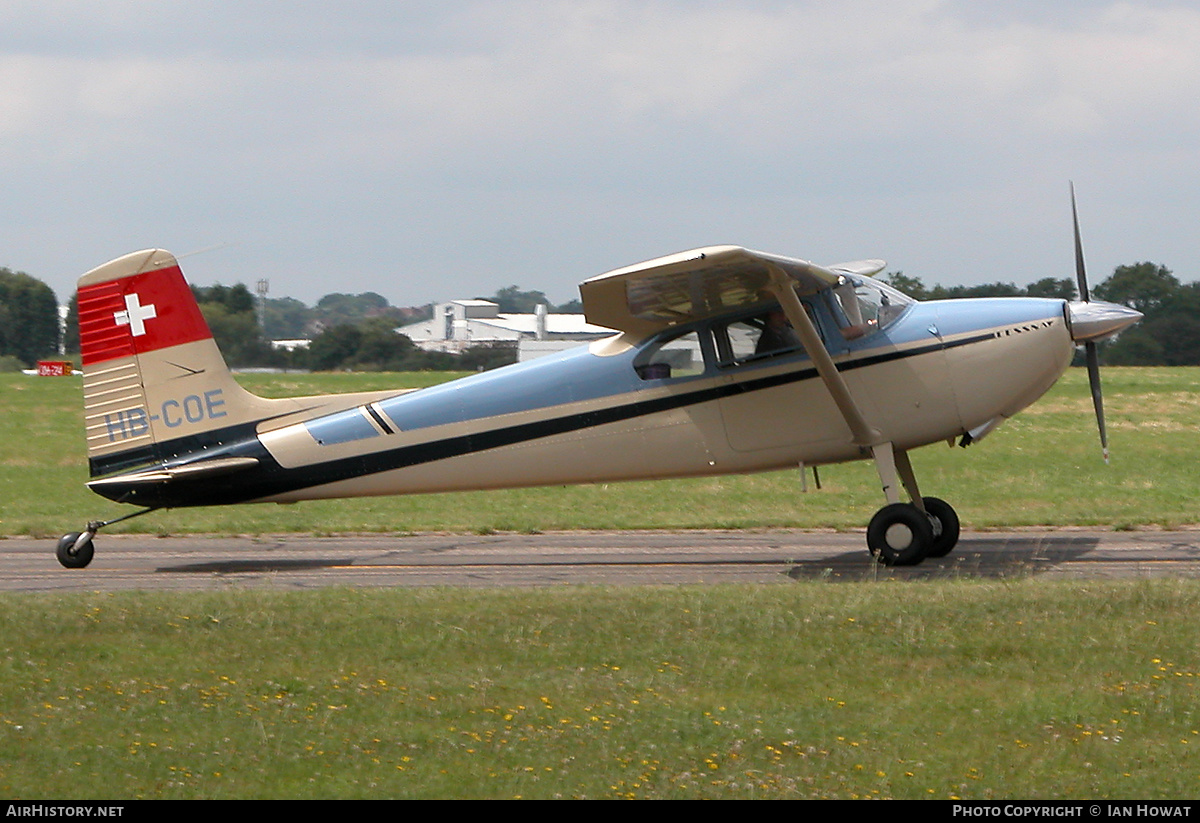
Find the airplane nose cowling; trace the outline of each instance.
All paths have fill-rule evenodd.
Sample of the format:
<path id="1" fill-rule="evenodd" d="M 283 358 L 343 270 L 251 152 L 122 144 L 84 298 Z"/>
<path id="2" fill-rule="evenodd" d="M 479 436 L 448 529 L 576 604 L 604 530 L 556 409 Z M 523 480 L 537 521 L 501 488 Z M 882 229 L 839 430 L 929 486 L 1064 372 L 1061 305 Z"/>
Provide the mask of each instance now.
<path id="1" fill-rule="evenodd" d="M 1096 342 L 1106 339 L 1135 323 L 1143 317 L 1142 313 L 1123 305 L 1101 301 L 1075 302 L 1069 303 L 1072 338 L 1076 343 Z"/>

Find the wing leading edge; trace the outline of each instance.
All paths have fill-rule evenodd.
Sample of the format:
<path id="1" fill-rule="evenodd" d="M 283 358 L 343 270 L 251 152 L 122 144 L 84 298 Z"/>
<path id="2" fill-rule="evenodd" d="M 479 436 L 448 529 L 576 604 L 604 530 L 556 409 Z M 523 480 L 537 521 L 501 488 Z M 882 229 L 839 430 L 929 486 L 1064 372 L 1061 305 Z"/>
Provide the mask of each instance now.
<path id="1" fill-rule="evenodd" d="M 794 282 L 797 293 L 802 296 L 836 286 L 843 274 L 873 274 L 883 269 L 884 261 L 870 260 L 825 267 L 807 261 L 764 253 L 736 246 L 711 246 L 673 254 L 615 270 L 589 279 L 580 286 L 587 322 L 626 332 L 640 337 L 674 325 L 774 301 L 771 285 L 773 272 L 781 272 Z"/>

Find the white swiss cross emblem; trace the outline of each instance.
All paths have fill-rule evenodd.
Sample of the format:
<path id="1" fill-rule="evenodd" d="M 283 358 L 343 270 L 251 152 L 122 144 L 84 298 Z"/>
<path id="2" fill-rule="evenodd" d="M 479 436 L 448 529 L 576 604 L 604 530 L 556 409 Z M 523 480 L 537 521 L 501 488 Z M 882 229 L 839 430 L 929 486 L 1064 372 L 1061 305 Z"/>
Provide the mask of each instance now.
<path id="1" fill-rule="evenodd" d="M 142 306 L 136 293 L 126 294 L 124 299 L 126 307 L 124 311 L 114 312 L 114 320 L 117 325 L 129 325 L 132 336 L 143 336 L 146 332 L 145 321 L 157 317 L 155 304 Z"/>

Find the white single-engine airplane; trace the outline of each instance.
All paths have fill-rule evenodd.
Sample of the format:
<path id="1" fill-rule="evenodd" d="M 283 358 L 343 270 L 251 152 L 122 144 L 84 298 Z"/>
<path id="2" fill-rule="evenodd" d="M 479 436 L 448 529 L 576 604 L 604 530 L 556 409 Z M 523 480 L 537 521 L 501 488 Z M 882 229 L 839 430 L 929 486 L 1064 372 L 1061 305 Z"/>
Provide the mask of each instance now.
<path id="1" fill-rule="evenodd" d="M 106 498 L 146 508 L 61 537 L 56 556 L 67 568 L 85 567 L 93 558 L 95 533 L 106 525 L 162 508 L 741 473 L 873 458 L 888 502 L 869 522 L 867 546 L 882 564 L 908 565 L 949 553 L 959 538 L 958 517 L 945 501 L 921 495 L 909 459 L 910 449 L 941 441 L 972 443 L 1042 395 L 1066 369 L 1077 343 L 1086 344 L 1102 444 L 1105 440 L 1094 342 L 1124 329 L 1142 315 L 1123 306 L 1089 301 L 1076 220 L 1076 259 L 1081 301 L 1011 298 L 918 302 L 870 277 L 886 265 L 878 259 L 826 266 L 730 246 L 715 246 L 669 255 L 588 279 L 580 287 L 588 322 L 616 330 L 612 337 L 566 352 L 424 389 L 277 399 L 255 397 L 234 382 L 173 256 L 159 249 L 128 254 L 82 276 L 78 294 L 91 489 Z"/>

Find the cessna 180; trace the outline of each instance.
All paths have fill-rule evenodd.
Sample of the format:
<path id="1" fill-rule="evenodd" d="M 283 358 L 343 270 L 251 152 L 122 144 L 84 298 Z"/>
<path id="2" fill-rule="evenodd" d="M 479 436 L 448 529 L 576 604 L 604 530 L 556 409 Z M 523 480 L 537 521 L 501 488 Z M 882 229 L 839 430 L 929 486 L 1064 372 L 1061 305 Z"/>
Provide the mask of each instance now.
<path id="1" fill-rule="evenodd" d="M 882 564 L 906 565 L 947 554 L 959 539 L 959 520 L 950 504 L 921 494 L 907 453 L 917 447 L 941 441 L 975 442 L 1043 394 L 1067 368 L 1077 343 L 1086 344 L 1102 443 L 1104 439 L 1094 343 L 1136 321 L 1141 315 L 1120 305 L 1089 301 L 1076 220 L 1077 272 L 1082 301 L 1012 298 L 918 302 L 870 277 L 885 268 L 880 259 L 826 266 L 731 246 L 708 247 L 662 257 L 591 278 L 580 286 L 587 322 L 614 329 L 613 336 L 573 350 L 424 389 L 265 400 L 234 382 L 173 256 L 159 249 L 128 254 L 82 276 L 78 294 L 91 489 L 105 498 L 146 508 L 61 537 L 56 556 L 68 568 L 88 566 L 100 527 L 162 508 L 739 473 L 866 459 L 875 461 L 887 503 L 869 522 L 867 548 Z"/>

